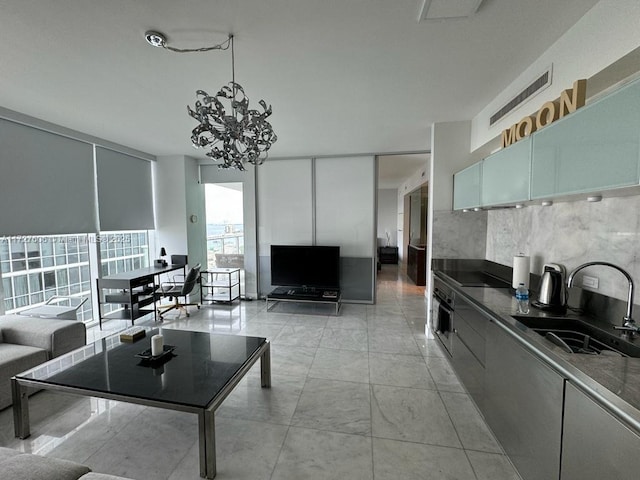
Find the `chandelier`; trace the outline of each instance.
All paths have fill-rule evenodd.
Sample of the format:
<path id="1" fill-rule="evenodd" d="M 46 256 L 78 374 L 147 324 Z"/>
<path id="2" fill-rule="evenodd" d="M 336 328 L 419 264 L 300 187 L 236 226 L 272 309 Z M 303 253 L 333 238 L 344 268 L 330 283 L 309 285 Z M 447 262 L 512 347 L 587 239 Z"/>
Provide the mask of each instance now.
<path id="1" fill-rule="evenodd" d="M 233 35 L 229 35 L 228 40 L 218 45 L 194 49 L 178 49 L 167 45 L 165 36 L 157 32 L 146 32 L 145 37 L 150 44 L 180 53 L 231 49 L 232 65 L 232 80 L 218 91 L 216 95 L 209 95 L 205 90 L 197 90 L 194 108 L 187 106 L 188 114 L 200 123 L 192 131 L 191 140 L 194 148 L 207 148 L 206 156 L 219 163 L 219 168 L 233 168 L 244 171 L 246 164 L 261 165 L 268 156 L 268 151 L 278 139 L 267 119 L 271 116 L 272 110 L 263 99 L 258 102 L 261 110 L 249 108 L 249 99 L 241 85 L 235 82 L 235 61 Z"/>

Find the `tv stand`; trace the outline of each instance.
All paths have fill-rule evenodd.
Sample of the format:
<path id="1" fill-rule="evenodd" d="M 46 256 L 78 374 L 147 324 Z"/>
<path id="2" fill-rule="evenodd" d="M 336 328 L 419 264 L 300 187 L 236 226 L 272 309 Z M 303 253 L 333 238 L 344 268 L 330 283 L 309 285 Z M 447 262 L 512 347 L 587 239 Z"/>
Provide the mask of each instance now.
<path id="1" fill-rule="evenodd" d="M 279 302 L 315 303 L 320 304 L 329 304 L 335 306 L 335 315 L 338 315 L 341 305 L 341 293 L 339 289 L 308 288 L 304 287 L 278 287 L 266 296 L 267 306 L 267 311 L 270 311 Z M 273 302 L 270 307 L 269 302 Z"/>

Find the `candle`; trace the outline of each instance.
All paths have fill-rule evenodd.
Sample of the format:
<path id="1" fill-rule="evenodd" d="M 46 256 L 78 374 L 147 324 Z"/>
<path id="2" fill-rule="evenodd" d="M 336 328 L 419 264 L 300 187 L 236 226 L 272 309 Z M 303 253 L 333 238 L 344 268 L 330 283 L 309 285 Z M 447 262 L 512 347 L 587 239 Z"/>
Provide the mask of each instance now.
<path id="1" fill-rule="evenodd" d="M 153 335 L 151 338 L 151 353 L 153 357 L 158 356 L 162 354 L 163 352 L 163 336 L 161 335 Z"/>

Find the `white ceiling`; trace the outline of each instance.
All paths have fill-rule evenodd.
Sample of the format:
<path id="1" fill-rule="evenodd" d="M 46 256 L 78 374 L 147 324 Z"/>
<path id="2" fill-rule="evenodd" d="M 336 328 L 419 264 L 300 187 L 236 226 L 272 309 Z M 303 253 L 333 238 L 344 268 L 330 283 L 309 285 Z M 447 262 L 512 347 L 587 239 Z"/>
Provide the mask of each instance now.
<path id="1" fill-rule="evenodd" d="M 433 122 L 470 119 L 595 4 L 597 0 L 485 0 L 473 18 L 417 23 L 419 0 L 60 0 L 50 1 L 0 0 L 0 106 L 156 155 L 196 155 L 189 138 L 196 121 L 187 116 L 186 105 L 194 103 L 196 88 L 215 93 L 231 77 L 229 52 L 178 54 L 147 45 L 142 35 L 151 29 L 165 33 L 173 47 L 191 48 L 223 42 L 229 32 L 235 33 L 236 77 L 254 104 L 261 98 L 273 105 L 272 123 L 279 139 L 270 153 L 274 157 L 427 151 L 430 147 L 430 126 Z"/>
<path id="2" fill-rule="evenodd" d="M 410 177 L 426 165 L 429 159 L 429 154 L 413 154 L 407 155 L 378 156 L 378 189 L 396 189 Z"/>

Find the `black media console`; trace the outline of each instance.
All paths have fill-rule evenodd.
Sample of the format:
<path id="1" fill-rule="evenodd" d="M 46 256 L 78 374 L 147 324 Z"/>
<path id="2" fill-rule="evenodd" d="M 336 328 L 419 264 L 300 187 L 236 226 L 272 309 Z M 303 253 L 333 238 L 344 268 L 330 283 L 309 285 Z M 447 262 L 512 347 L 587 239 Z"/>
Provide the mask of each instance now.
<path id="1" fill-rule="evenodd" d="M 338 315 L 341 305 L 341 291 L 334 289 L 308 288 L 300 287 L 276 287 L 266 298 L 268 311 L 272 309 L 278 302 L 288 302 L 311 303 L 329 304 L 335 306 L 335 315 Z M 269 302 L 274 302 L 270 307 Z"/>

